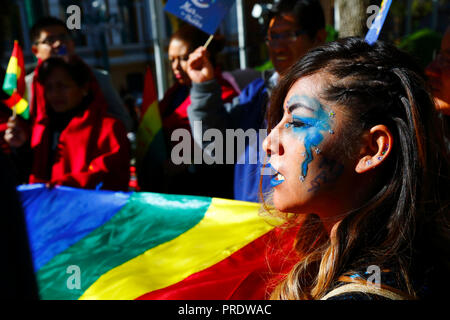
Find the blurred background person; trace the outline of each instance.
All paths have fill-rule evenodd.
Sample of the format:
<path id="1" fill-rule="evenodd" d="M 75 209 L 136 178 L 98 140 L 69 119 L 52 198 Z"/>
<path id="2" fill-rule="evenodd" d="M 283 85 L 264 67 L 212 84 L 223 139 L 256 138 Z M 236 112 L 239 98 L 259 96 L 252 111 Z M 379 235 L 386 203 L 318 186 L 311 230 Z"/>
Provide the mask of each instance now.
<path id="1" fill-rule="evenodd" d="M 425 71 L 428 77 L 437 110 L 440 112 L 441 117 L 443 117 L 445 126 L 444 131 L 445 136 L 444 137 L 448 153 L 450 154 L 450 24 L 447 28 L 441 43 L 440 51 L 432 62 L 427 67 Z"/>
<path id="2" fill-rule="evenodd" d="M 168 55 L 175 82 L 166 92 L 159 105 L 163 129 L 169 156 L 173 147 L 179 142 L 170 141 L 173 131 L 181 128 L 191 131 L 188 115 L 188 110 L 191 104 L 190 90 L 192 83 L 187 73 L 187 65 L 189 54 L 198 47 L 204 45 L 210 36 L 190 24 L 185 23 L 171 36 L 168 49 Z M 161 191 L 178 194 L 198 194 L 212 196 L 232 197 L 232 175 L 230 166 L 198 165 L 189 164 L 174 165 L 170 159 L 165 164 L 165 175 L 163 179 L 157 177 L 161 173 L 151 172 L 141 176 L 139 183 L 142 190 Z M 217 61 L 217 56 L 224 46 L 224 39 L 216 35 L 207 48 L 208 56 L 210 58 L 213 70 L 213 76 L 219 85 L 219 91 L 220 99 L 224 102 L 229 102 L 238 94 L 233 86 L 222 77 L 221 69 Z"/>
<path id="3" fill-rule="evenodd" d="M 448 116 L 450 115 L 450 25 L 449 25 L 442 40 L 440 51 L 426 69 L 426 73 L 430 80 L 430 83 L 437 107 L 439 111 Z"/>
<path id="4" fill-rule="evenodd" d="M 188 74 L 193 84 L 191 89 L 192 105 L 188 110 L 189 118 L 191 124 L 195 121 L 202 121 L 203 132 L 211 128 L 219 129 L 223 134 L 227 128 L 248 130 L 253 128 L 257 131 L 266 127 L 265 120 L 266 106 L 273 87 L 277 84 L 280 77 L 294 63 L 311 49 L 324 43 L 326 39 L 325 20 L 323 10 L 319 0 L 280 0 L 271 12 L 266 41 L 274 69 L 265 71 L 262 78 L 257 79 L 252 82 L 243 90 L 238 99 L 234 99 L 231 104 L 225 104 L 220 100 L 217 81 L 213 78 L 213 66 L 204 49 L 200 47 L 191 56 L 188 63 Z M 255 164 L 246 160 L 252 152 L 262 153 L 262 140 L 258 138 L 255 142 L 247 144 L 243 154 L 237 155 L 240 161 L 234 167 L 234 199 L 255 202 L 259 202 L 259 185 L 262 166 L 260 160 Z M 270 187 L 270 179 L 263 179 L 263 191 L 268 191 Z M 196 143 L 204 148 L 208 147 L 210 142 L 196 141 Z"/>
<path id="5" fill-rule="evenodd" d="M 29 34 L 32 44 L 31 51 L 38 60 L 38 66 L 43 61 L 54 56 L 68 56 L 75 55 L 75 44 L 71 37 L 65 22 L 53 17 L 43 17 L 36 22 L 30 30 Z M 117 92 L 113 86 L 109 75 L 106 71 L 90 68 L 94 78 L 99 84 L 98 88 L 103 94 L 106 99 L 107 105 L 107 111 L 121 120 L 127 129 L 127 131 L 131 131 L 133 125 L 132 120 Z M 27 86 L 27 95 L 31 110 L 32 116 L 35 112 L 43 98 L 37 80 L 37 68 L 33 72 L 27 75 L 25 79 Z"/>
<path id="6" fill-rule="evenodd" d="M 106 113 L 107 107 L 106 101 L 98 87 L 88 66 L 80 59 L 75 56 L 68 57 L 52 57 L 47 59 L 40 64 L 38 81 L 42 85 L 45 104 L 42 112 L 37 113 L 36 118 L 32 126 L 30 143 L 33 154 L 29 183 L 48 183 L 52 185 L 63 185 L 81 188 L 116 190 L 127 190 L 130 175 L 129 168 L 130 149 L 126 129 L 120 121 Z M 19 147 L 28 141 L 15 120 L 10 118 L 4 139 L 14 147 Z"/>

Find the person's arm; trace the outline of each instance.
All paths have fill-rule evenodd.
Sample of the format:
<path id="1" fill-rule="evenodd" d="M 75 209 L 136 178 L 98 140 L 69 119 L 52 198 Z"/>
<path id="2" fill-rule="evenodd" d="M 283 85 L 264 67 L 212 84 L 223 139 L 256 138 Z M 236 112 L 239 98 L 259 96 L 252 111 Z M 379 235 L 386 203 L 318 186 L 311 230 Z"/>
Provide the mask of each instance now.
<path id="1" fill-rule="evenodd" d="M 188 74 L 192 82 L 190 93 L 191 104 L 187 111 L 192 131 L 193 132 L 197 122 L 201 120 L 202 130 L 202 135 L 206 130 L 214 128 L 219 130 L 224 134 L 226 129 L 231 128 L 231 129 L 238 128 L 241 119 L 243 107 L 239 102 L 239 97 L 235 97 L 230 103 L 223 103 L 221 95 L 221 87 L 214 78 L 214 70 L 207 56 L 206 49 L 200 47 L 190 55 L 188 63 Z M 195 142 L 205 148 L 209 143 L 202 144 L 201 137 L 194 135 Z"/>

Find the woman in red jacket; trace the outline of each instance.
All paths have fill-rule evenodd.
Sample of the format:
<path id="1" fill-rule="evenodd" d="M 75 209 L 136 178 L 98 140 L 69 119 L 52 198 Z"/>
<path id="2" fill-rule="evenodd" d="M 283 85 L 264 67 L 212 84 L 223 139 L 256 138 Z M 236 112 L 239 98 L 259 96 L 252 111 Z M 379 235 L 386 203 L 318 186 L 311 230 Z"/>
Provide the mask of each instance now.
<path id="1" fill-rule="evenodd" d="M 45 99 L 37 109 L 31 130 L 31 148 L 33 152 L 33 161 L 29 183 L 49 183 L 53 185 L 65 185 L 80 188 L 118 190 L 127 190 L 129 178 L 129 144 L 126 134 L 126 130 L 119 121 L 106 113 L 106 102 L 100 91 L 88 67 L 79 59 L 75 57 L 66 58 L 50 58 L 41 64 L 38 71 L 38 82 L 44 92 Z"/>

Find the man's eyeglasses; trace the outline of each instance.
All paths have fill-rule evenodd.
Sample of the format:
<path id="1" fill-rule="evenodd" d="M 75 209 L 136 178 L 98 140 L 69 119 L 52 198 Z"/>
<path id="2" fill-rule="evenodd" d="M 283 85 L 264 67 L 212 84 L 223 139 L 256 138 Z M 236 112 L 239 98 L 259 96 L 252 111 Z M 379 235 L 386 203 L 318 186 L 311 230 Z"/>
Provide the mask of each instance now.
<path id="1" fill-rule="evenodd" d="M 67 43 L 72 38 L 67 34 L 60 34 L 62 35 L 49 36 L 43 40 L 41 41 L 36 41 L 35 44 L 43 44 L 51 46 L 57 41 L 64 42 L 62 43 Z"/>
<path id="2" fill-rule="evenodd" d="M 297 31 L 292 31 L 280 33 L 273 33 L 268 35 L 265 39 L 265 40 L 268 45 L 272 45 L 276 44 L 285 43 L 285 44 L 295 42 L 299 36 L 307 33 L 307 32 L 303 30 L 299 30 Z"/>

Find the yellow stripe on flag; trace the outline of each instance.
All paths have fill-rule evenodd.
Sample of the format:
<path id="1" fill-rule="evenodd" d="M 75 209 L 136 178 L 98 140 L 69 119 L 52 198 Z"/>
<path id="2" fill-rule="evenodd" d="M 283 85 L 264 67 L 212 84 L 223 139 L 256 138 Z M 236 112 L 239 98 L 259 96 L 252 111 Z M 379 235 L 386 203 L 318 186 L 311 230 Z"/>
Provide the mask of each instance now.
<path id="1" fill-rule="evenodd" d="M 28 102 L 22 98 L 20 100 L 15 106 L 17 114 L 22 114 L 28 107 Z"/>
<path id="2" fill-rule="evenodd" d="M 103 275 L 87 289 L 80 299 L 121 299 L 126 300 L 135 299 L 146 293 L 172 285 L 223 260 L 241 248 L 268 232 L 282 222 L 273 218 L 264 218 L 258 213 L 261 204 L 214 198 L 204 217 L 196 226 L 172 240 L 149 250 L 133 259 L 109 271 Z"/>
<path id="3" fill-rule="evenodd" d="M 17 79 L 19 79 L 21 74 L 21 69 L 18 64 L 18 60 L 17 57 L 12 56 L 9 61 L 6 72 L 6 74 L 16 74 Z"/>
<path id="4" fill-rule="evenodd" d="M 150 106 L 147 110 L 144 116 L 138 129 L 137 135 L 138 139 L 138 144 L 139 146 L 138 151 L 145 152 L 162 126 L 161 119 L 159 113 L 158 105 L 158 101 L 155 100 Z M 137 157 L 141 160 L 142 155 L 140 153 Z"/>

